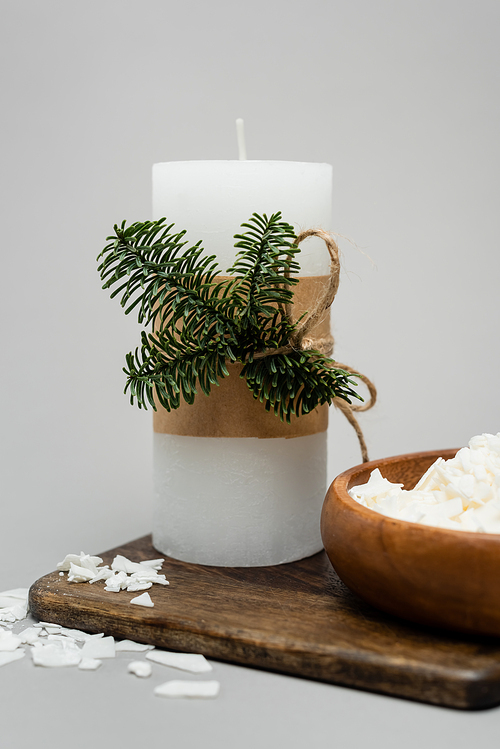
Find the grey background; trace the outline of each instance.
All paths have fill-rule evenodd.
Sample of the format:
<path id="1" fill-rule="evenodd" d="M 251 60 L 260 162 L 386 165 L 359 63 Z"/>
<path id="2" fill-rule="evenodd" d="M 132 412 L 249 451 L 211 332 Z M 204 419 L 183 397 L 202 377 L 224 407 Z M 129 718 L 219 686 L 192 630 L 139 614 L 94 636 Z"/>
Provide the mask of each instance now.
<path id="1" fill-rule="evenodd" d="M 92 0 L 82 2 L 1 0 L 2 111 L 1 168 L 2 323 L 0 589 L 29 585 L 70 551 L 97 552 L 150 531 L 151 417 L 130 407 L 122 394 L 124 354 L 136 345 L 139 330 L 101 290 L 94 261 L 115 221 L 150 218 L 151 163 L 167 160 L 237 158 L 234 118 L 245 118 L 248 158 L 330 162 L 334 169 L 334 230 L 356 242 L 361 251 L 343 241 L 343 278 L 333 313 L 336 357 L 372 377 L 379 389 L 379 405 L 361 418 L 372 456 L 463 445 L 473 433 L 500 431 L 498 390 L 498 234 L 499 150 L 498 41 L 500 6 L 490 1 L 300 0 L 183 2 Z M 499 712 L 463 714 L 220 664 L 215 667 L 224 689 L 216 703 L 169 703 L 152 698 L 152 684 L 129 681 L 119 661 L 94 674 L 34 669 L 27 659 L 0 670 L 5 746 L 61 746 L 105 745 L 117 734 L 123 746 L 133 746 L 141 738 L 174 746 L 314 746 L 326 743 L 355 748 L 368 740 L 375 746 L 465 746 L 480 739 L 481 747 L 496 746 Z M 355 436 L 339 414 L 333 412 L 330 430 L 331 476 L 360 461 Z M 45 719 L 47 735 L 36 728 Z"/>

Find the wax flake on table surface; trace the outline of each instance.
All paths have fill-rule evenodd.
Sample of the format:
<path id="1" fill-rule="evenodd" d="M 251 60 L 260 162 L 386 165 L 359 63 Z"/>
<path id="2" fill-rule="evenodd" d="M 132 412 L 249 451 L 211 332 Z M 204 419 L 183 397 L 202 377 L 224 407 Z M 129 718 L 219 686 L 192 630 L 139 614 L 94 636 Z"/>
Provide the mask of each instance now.
<path id="1" fill-rule="evenodd" d="M 18 637 L 20 637 L 23 644 L 33 645 L 34 643 L 38 641 L 39 637 L 39 629 L 35 627 L 29 627 L 18 633 Z"/>
<path id="2" fill-rule="evenodd" d="M 57 641 L 52 641 L 46 644 L 37 643 L 30 649 L 34 665 L 52 668 L 76 666 L 80 663 L 82 657 L 80 649 L 72 640 L 66 638 L 67 642 Z"/>
<path id="3" fill-rule="evenodd" d="M 174 680 L 163 683 L 154 689 L 154 694 L 161 697 L 178 698 L 213 698 L 217 696 L 220 690 L 220 683 L 217 681 L 179 681 Z"/>
<path id="4" fill-rule="evenodd" d="M 211 665 L 202 654 L 182 653 L 159 650 L 156 649 L 145 654 L 147 659 L 160 664 L 195 673 L 205 673 L 213 670 Z"/>
<path id="5" fill-rule="evenodd" d="M 95 639 L 104 637 L 104 633 L 92 634 L 87 633 L 80 630 L 61 627 L 61 633 L 78 641 L 84 642 L 90 639 Z"/>
<path id="6" fill-rule="evenodd" d="M 0 622 L 12 623 L 26 618 L 28 609 L 28 595 L 29 591 L 26 587 L 4 591 L 0 593 Z"/>
<path id="7" fill-rule="evenodd" d="M 97 670 L 102 664 L 102 660 L 93 658 L 82 657 L 82 658 L 78 666 L 79 670 Z"/>
<path id="8" fill-rule="evenodd" d="M 18 588 L 0 592 L 0 608 L 6 607 L 26 601 L 28 596 L 29 590 L 28 588 Z"/>
<path id="9" fill-rule="evenodd" d="M 136 676 L 140 678 L 147 678 L 151 676 L 152 670 L 152 665 L 144 661 L 133 661 L 128 664 L 127 669 L 128 673 L 134 674 Z"/>
<path id="10" fill-rule="evenodd" d="M 49 668 L 76 667 L 82 671 L 96 671 L 102 664 L 102 659 L 114 657 L 116 652 L 145 652 L 148 659 L 161 664 L 197 673 L 211 671 L 212 667 L 201 654 L 177 653 L 155 650 L 153 646 L 125 639 L 116 644 L 112 636 L 105 637 L 103 633 L 93 635 L 79 630 L 67 628 L 55 623 L 39 621 L 15 634 L 7 629 L 0 629 L 0 667 L 25 657 L 26 650 L 22 645 L 28 645 L 34 666 Z M 172 698 L 212 698 L 217 696 L 220 686 L 216 681 L 171 681 L 157 687 L 154 691 L 155 695 Z M 131 661 L 127 666 L 127 672 L 139 678 L 151 677 L 152 669 L 151 663 L 144 661 Z M 83 642 L 82 649 L 77 644 L 77 640 Z"/>
<path id="11" fill-rule="evenodd" d="M 21 659 L 25 656 L 25 651 L 21 648 L 11 652 L 0 652 L 0 667 Z"/>
<path id="12" fill-rule="evenodd" d="M 22 639 L 10 631 L 0 630 L 0 652 L 10 652 L 15 651 L 18 647 L 22 645 Z"/>
<path id="13" fill-rule="evenodd" d="M 130 600 L 130 603 L 133 604 L 148 607 L 153 607 L 154 605 L 149 594 L 147 592 Z"/>
<path id="14" fill-rule="evenodd" d="M 61 627 L 51 626 L 45 626 L 44 628 L 48 635 L 59 634 L 61 633 Z"/>
<path id="15" fill-rule="evenodd" d="M 126 651 L 129 652 L 145 652 L 154 649 L 154 646 L 129 640 L 122 640 L 115 643 L 115 648 L 116 652 Z"/>
<path id="16" fill-rule="evenodd" d="M 500 432 L 496 435 L 484 434 L 471 438 L 468 447 L 460 449 L 452 459 L 444 460 L 441 456 L 429 468 L 417 483 L 413 490 L 404 490 L 401 484 L 393 484 L 383 477 L 378 469 L 373 470 L 367 483 L 352 487 L 349 491 L 350 496 L 364 506 L 387 516 L 414 523 L 456 530 L 500 534 Z"/>
<path id="17" fill-rule="evenodd" d="M 96 659 L 111 658 L 115 658 L 115 642 L 112 636 L 97 638 L 90 638 L 86 640 L 81 651 L 82 657 Z"/>

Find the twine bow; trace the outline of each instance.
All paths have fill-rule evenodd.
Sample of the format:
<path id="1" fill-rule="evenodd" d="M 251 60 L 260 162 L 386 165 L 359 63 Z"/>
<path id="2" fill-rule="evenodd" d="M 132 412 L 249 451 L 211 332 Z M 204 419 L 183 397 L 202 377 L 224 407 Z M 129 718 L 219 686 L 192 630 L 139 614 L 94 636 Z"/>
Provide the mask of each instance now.
<path id="1" fill-rule="evenodd" d="M 278 354 L 284 354 L 302 350 L 315 350 L 328 357 L 333 354 L 334 342 L 333 336 L 321 338 L 308 337 L 309 332 L 320 322 L 322 317 L 332 304 L 338 291 L 340 274 L 339 248 L 332 236 L 324 230 L 318 229 L 312 229 L 299 233 L 294 244 L 298 245 L 305 239 L 312 236 L 318 237 L 324 241 L 330 256 L 330 272 L 324 292 L 314 308 L 308 312 L 296 327 L 294 334 L 286 345 L 276 349 L 270 349 L 253 354 L 255 359 Z M 372 408 L 376 402 L 377 392 L 373 383 L 364 375 L 345 364 L 334 362 L 336 367 L 350 373 L 363 381 L 369 392 L 369 400 L 361 405 L 350 404 L 342 398 L 337 397 L 333 399 L 333 405 L 342 412 L 355 431 L 359 442 L 363 462 L 368 462 L 369 458 L 366 443 L 360 426 L 353 412 L 367 411 Z M 292 323 L 292 304 L 287 304 L 284 310 L 285 317 Z"/>

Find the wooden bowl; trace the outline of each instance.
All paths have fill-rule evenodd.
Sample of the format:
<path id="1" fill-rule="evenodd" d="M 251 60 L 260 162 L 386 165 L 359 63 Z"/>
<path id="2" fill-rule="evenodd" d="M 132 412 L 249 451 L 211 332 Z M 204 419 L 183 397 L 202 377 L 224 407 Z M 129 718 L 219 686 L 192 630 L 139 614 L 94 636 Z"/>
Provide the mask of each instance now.
<path id="1" fill-rule="evenodd" d="M 379 468 L 383 476 L 394 482 L 403 483 L 405 489 L 411 489 L 431 464 L 440 456 L 446 459 L 453 457 L 458 450 L 445 450 L 435 452 L 413 453 L 365 463 L 342 473 L 333 482 L 326 496 L 321 519 L 321 532 L 327 554 L 338 575 L 351 590 L 378 609 L 417 623 L 476 634 L 500 636 L 500 535 L 442 529 L 390 518 L 362 506 L 347 494 L 350 487 L 367 482 L 372 469 Z"/>

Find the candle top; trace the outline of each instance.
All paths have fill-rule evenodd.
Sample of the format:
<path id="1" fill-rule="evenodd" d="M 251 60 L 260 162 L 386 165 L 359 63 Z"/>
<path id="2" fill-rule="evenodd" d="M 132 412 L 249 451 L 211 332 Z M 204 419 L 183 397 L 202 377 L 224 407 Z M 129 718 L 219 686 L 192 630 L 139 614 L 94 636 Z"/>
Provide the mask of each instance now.
<path id="1" fill-rule="evenodd" d="M 280 160 L 250 159 L 209 159 L 195 160 L 178 160 L 155 162 L 154 167 L 161 165 L 174 164 L 236 164 L 240 165 L 259 164 L 291 164 L 307 166 L 323 166 L 331 169 L 332 165 L 325 162 L 308 162 L 302 161 Z"/>
<path id="2" fill-rule="evenodd" d="M 325 163 L 274 161 L 233 160 L 219 161 L 204 161 L 163 162 L 153 165 L 153 219 L 165 217 L 180 229 L 186 229 L 188 242 L 202 241 L 207 253 L 216 255 L 222 267 L 227 269 L 235 259 L 234 235 L 240 233 L 240 226 L 254 213 L 271 215 L 281 211 L 284 220 L 293 225 L 297 232 L 311 228 L 321 228 L 328 231 L 331 226 L 332 166 Z M 321 275 L 329 271 L 329 258 L 321 241 L 313 238 L 303 245 L 300 261 L 303 275 Z"/>

